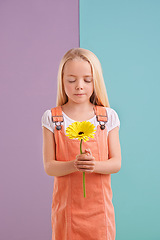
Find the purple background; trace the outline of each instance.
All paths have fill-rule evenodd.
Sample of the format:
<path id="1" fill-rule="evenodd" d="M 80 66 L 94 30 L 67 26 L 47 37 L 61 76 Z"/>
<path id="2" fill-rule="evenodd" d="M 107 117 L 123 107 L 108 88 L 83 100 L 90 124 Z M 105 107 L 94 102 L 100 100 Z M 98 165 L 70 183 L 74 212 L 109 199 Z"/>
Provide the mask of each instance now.
<path id="1" fill-rule="evenodd" d="M 57 74 L 59 63 L 65 52 L 74 47 L 79 47 L 79 5 L 78 0 L 71 0 L 67 1 L 57 0 L 30 0 L 26 1 L 18 0 L 13 1 L 0 1 L 0 28 L 1 32 L 0 45 L 0 96 L 1 122 L 0 126 L 1 134 L 1 140 L 0 144 L 1 158 L 0 176 L 1 192 L 0 202 L 1 210 L 0 225 L 1 239 L 6 240 L 10 239 L 14 240 L 51 239 L 51 206 L 54 177 L 49 177 L 44 171 L 42 153 L 42 137 L 41 118 L 44 112 L 52 107 L 56 105 L 56 88 Z"/>

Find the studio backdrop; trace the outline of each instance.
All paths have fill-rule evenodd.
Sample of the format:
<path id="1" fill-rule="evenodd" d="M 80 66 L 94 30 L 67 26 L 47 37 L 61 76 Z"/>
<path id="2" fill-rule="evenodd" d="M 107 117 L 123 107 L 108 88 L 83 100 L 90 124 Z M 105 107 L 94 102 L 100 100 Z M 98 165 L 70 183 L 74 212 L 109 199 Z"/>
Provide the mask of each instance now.
<path id="1" fill-rule="evenodd" d="M 46 174 L 43 167 L 41 118 L 44 112 L 56 105 L 57 79 L 58 67 L 61 59 L 67 50 L 76 47 L 88 49 L 95 53 L 101 62 L 110 105 L 118 114 L 120 121 L 120 128 L 119 132 L 122 155 L 122 163 L 120 172 L 111 175 L 116 225 L 116 240 L 155 240 L 160 239 L 159 222 L 160 209 L 159 172 L 160 167 L 159 152 L 159 142 L 160 130 L 159 126 L 160 112 L 159 103 L 160 73 L 159 69 L 160 63 L 160 2 L 156 0 L 115 1 L 103 0 L 99 1 L 93 0 L 51 0 L 47 1 L 31 0 L 25 1 L 18 0 L 0 1 L 0 27 L 1 31 L 0 58 L 0 85 L 1 127 L 0 141 L 1 161 L 0 173 L 1 195 L 0 202 L 1 210 L 0 225 L 1 239 L 6 240 L 10 239 L 14 240 L 51 239 L 51 207 L 54 178 Z"/>

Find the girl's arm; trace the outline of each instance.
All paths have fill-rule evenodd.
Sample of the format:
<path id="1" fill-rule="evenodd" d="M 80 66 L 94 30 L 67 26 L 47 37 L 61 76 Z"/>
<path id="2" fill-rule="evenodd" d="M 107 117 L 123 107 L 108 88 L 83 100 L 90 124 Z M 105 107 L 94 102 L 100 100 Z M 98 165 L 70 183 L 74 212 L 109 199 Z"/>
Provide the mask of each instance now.
<path id="1" fill-rule="evenodd" d="M 78 170 L 76 168 L 74 165 L 74 161 L 67 161 L 69 162 L 63 161 L 56 161 L 55 156 L 55 151 L 56 147 L 55 142 L 54 135 L 51 131 L 44 127 L 43 128 L 43 163 L 45 171 L 49 176 L 63 176 L 74 172 Z"/>
<path id="2" fill-rule="evenodd" d="M 121 166 L 121 151 L 119 139 L 119 127 L 116 127 L 110 131 L 108 135 L 108 160 L 102 161 L 95 161 L 95 165 L 94 170 L 93 172 L 103 174 L 109 174 L 116 173 L 120 170 Z"/>

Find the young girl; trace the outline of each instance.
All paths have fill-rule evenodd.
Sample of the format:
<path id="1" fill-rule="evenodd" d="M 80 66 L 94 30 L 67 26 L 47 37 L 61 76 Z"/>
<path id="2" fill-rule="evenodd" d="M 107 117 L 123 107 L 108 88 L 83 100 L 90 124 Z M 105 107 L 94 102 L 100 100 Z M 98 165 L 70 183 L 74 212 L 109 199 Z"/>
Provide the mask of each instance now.
<path id="1" fill-rule="evenodd" d="M 43 160 L 45 172 L 50 176 L 54 176 L 54 183 L 51 218 L 52 228 L 52 240 L 115 240 L 116 233 L 114 208 L 112 202 L 111 174 L 119 171 L 121 167 L 121 151 L 119 139 L 119 132 L 120 122 L 116 111 L 110 108 L 102 72 L 101 64 L 95 54 L 88 50 L 80 48 L 73 48 L 64 55 L 59 65 L 58 78 L 58 83 L 57 106 L 45 111 L 42 117 L 43 135 Z M 93 139 L 90 139 L 82 144 L 83 154 L 80 154 L 80 141 L 77 139 L 70 139 L 66 135 L 66 128 L 76 121 L 88 121 L 95 125 L 96 131 Z M 82 178 L 83 172 L 85 172 L 86 192 L 86 199 L 83 195 L 83 182 Z"/>

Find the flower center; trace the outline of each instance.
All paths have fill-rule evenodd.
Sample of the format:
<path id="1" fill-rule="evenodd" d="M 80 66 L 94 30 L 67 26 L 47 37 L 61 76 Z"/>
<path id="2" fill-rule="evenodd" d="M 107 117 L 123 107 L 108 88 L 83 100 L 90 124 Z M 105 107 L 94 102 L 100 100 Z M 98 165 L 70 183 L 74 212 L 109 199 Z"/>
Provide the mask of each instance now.
<path id="1" fill-rule="evenodd" d="M 80 135 L 84 134 L 84 132 L 79 132 L 78 135 Z"/>

